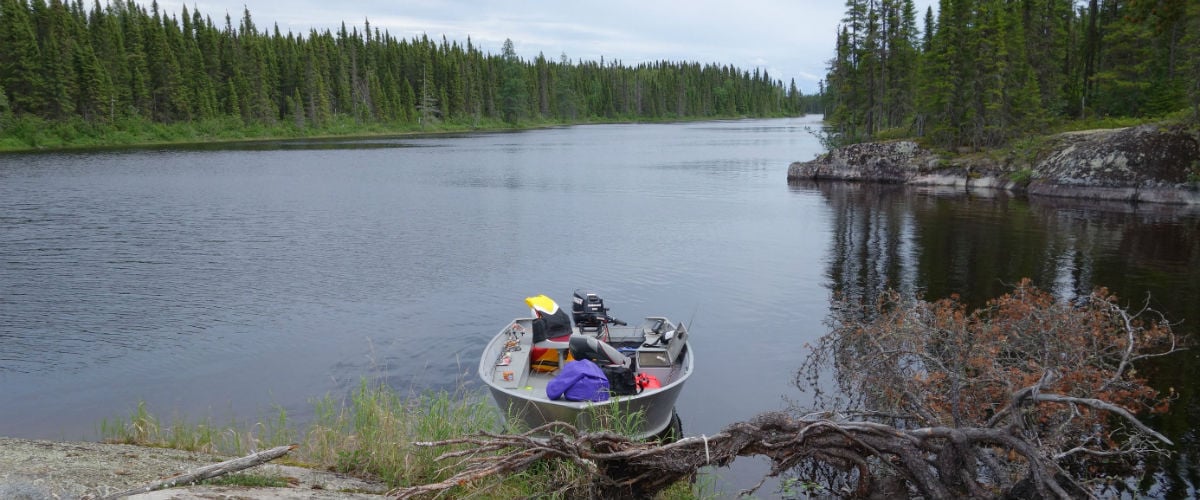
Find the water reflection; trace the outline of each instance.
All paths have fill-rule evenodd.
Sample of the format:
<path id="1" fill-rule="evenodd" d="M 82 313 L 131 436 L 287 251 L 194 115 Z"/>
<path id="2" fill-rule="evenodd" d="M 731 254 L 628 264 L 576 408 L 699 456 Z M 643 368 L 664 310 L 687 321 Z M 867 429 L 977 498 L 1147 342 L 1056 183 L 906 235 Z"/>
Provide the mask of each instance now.
<path id="1" fill-rule="evenodd" d="M 1028 200 L 996 192 L 975 192 L 839 183 L 796 183 L 792 190 L 821 193 L 831 210 L 832 242 L 827 274 L 829 287 L 853 299 L 871 299 L 888 287 L 934 299 L 958 293 L 969 304 L 978 305 L 1005 292 L 1022 277 L 1031 277 L 1037 285 L 1067 299 L 1102 286 L 1114 291 L 1128 308 L 1140 308 L 1145 301 L 1178 324 L 1177 332 L 1196 339 L 1200 317 L 1200 214 L 1195 207 L 1154 206 L 1043 198 Z M 1145 417 L 1178 444 L 1178 455 L 1171 461 L 1153 466 L 1140 488 L 1143 493 L 1170 498 L 1188 497 L 1197 483 L 1200 443 L 1191 423 L 1200 418 L 1200 400 L 1195 379 L 1187 376 L 1200 360 L 1194 350 L 1149 363 L 1141 368 L 1158 390 L 1174 389 L 1181 396 L 1167 415 Z"/>

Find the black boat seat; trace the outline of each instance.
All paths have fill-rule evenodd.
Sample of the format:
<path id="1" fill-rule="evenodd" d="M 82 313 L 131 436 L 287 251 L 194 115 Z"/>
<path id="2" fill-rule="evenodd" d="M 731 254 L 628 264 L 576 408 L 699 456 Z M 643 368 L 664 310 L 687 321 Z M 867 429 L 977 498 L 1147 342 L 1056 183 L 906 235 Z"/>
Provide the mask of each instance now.
<path id="1" fill-rule="evenodd" d="M 601 366 L 612 365 L 628 366 L 630 362 L 629 358 L 610 345 L 594 337 L 581 335 L 572 335 L 569 340 L 569 346 L 571 354 L 576 360 L 587 359 L 592 361 Z"/>

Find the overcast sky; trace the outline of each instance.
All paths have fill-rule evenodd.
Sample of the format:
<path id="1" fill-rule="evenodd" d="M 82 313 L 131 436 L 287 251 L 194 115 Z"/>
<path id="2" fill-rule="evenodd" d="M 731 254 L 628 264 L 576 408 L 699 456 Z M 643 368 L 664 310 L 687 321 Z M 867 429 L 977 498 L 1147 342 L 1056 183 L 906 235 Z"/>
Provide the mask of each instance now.
<path id="1" fill-rule="evenodd" d="M 178 17 L 184 3 L 223 25 L 225 13 L 230 14 L 236 27 L 246 7 L 260 30 L 270 29 L 277 23 L 281 31 L 307 34 L 311 28 L 336 30 L 341 23 L 361 29 L 365 20 L 397 37 L 408 38 L 422 34 L 464 43 L 468 37 L 483 51 L 497 55 L 505 39 L 511 38 L 520 57 L 529 60 L 541 53 L 555 60 L 565 53 L 572 61 L 614 59 L 629 65 L 659 60 L 730 64 L 749 71 L 759 67 L 786 84 L 793 79 L 804 93 L 816 92 L 827 62 L 832 56 L 837 27 L 844 13 L 845 0 L 690 0 L 686 1 L 608 0 L 601 2 L 550 0 L 469 1 L 465 0 L 239 0 L 159 1 L 160 8 Z M 916 0 L 918 26 L 923 22 L 925 10 L 938 0 Z"/>

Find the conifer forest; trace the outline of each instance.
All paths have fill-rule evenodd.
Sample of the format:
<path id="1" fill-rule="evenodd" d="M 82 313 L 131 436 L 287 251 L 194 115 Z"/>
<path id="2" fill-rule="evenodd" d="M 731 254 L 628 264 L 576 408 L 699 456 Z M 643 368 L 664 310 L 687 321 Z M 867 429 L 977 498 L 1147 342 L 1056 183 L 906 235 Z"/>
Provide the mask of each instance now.
<path id="1" fill-rule="evenodd" d="M 337 120 L 360 124 L 408 125 L 450 122 L 470 125 L 482 122 L 503 126 L 525 122 L 554 122 L 796 115 L 806 100 L 791 82 L 789 88 L 766 73 L 719 65 L 666 61 L 628 66 L 617 60 L 573 61 L 566 55 L 520 59 L 511 41 L 506 41 L 500 54 L 485 53 L 472 43 L 421 36 L 402 40 L 365 22 L 359 26 L 297 34 L 256 26 L 248 8 L 237 21 L 227 14 L 219 23 L 197 10 L 163 13 L 155 2 L 146 7 L 130 1 L 84 4 L 83 0 L 0 0 L 0 117 L 13 127 L 25 119 L 93 125 L 125 122 L 167 124 L 217 119 L 236 127 L 251 124 L 317 129 Z"/>
<path id="2" fill-rule="evenodd" d="M 826 118 L 845 142 L 868 140 L 889 132 L 919 136 L 945 147 L 987 147 L 1032 134 L 1043 133 L 1052 124 L 1066 120 L 1124 117 L 1147 119 L 1174 118 L 1200 120 L 1200 3 L 1195 0 L 940 0 L 937 11 L 927 10 L 920 28 L 912 0 L 847 0 L 844 20 L 837 30 L 836 53 L 829 63 L 825 87 Z"/>

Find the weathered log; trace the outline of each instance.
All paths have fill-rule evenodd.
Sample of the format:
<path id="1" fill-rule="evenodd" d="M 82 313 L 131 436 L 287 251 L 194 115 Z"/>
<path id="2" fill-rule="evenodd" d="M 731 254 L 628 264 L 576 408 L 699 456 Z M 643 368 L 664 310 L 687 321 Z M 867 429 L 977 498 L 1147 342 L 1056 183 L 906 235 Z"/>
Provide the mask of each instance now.
<path id="1" fill-rule="evenodd" d="M 286 445 L 259 452 L 243 457 L 226 461 L 196 469 L 192 471 L 166 479 L 157 481 L 138 488 L 103 497 L 103 500 L 110 500 L 196 482 L 243 470 L 269 462 L 286 454 L 297 447 L 297 445 Z"/>

